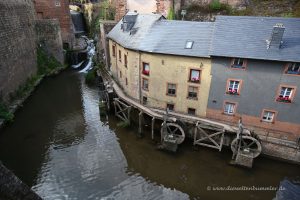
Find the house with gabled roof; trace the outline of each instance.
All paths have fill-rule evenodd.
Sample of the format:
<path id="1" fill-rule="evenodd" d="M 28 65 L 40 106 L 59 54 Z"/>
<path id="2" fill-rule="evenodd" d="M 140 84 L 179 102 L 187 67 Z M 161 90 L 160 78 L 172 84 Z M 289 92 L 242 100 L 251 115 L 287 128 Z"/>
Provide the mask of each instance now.
<path id="1" fill-rule="evenodd" d="M 167 107 L 171 111 L 205 117 L 211 78 L 211 62 L 209 54 L 209 50 L 213 28 L 213 23 L 209 22 L 201 23 L 196 22 L 174 21 L 170 21 L 158 14 L 142 15 L 135 13 L 129 13 L 118 23 L 108 35 L 110 51 L 111 69 L 112 74 L 120 84 L 128 95 L 137 101 L 150 107 L 165 110 Z"/>
<path id="2" fill-rule="evenodd" d="M 299 139 L 300 127 L 299 108 L 300 94 L 297 90 L 300 86 L 300 18 L 218 16 L 215 22 L 170 21 L 159 15 L 140 15 L 136 13 L 129 13 L 120 21 L 108 35 L 111 59 L 111 73 L 130 97 L 139 102 L 153 108 L 164 109 L 168 108 L 174 112 L 208 118 L 214 120 L 236 125 L 241 118 L 246 126 L 254 129 L 260 134 L 295 141 Z"/>

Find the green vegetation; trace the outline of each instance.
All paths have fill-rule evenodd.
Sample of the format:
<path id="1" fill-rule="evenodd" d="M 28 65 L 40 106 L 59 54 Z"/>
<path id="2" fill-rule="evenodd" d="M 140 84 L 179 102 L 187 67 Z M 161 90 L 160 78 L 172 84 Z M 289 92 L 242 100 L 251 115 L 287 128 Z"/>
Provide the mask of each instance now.
<path id="1" fill-rule="evenodd" d="M 10 94 L 10 97 L 9 102 L 13 102 L 15 101 L 23 98 L 31 92 L 37 84 L 39 80 L 41 80 L 43 76 L 47 76 L 51 75 L 55 73 L 60 69 L 64 68 L 66 66 L 64 66 L 60 63 L 52 56 L 48 56 L 46 52 L 41 48 L 37 48 L 37 66 L 38 70 L 36 74 L 27 79 L 24 84 L 23 84 L 14 92 Z M 10 122 L 13 120 L 14 116 L 9 110 L 9 108 L 7 104 L 3 103 L 3 102 L 0 98 L 0 118 L 4 119 L 6 121 Z"/>
<path id="2" fill-rule="evenodd" d="M 220 0 L 214 0 L 209 4 L 209 8 L 214 11 L 220 11 L 222 7 L 222 4 L 218 1 Z"/>
<path id="3" fill-rule="evenodd" d="M 115 8 L 110 4 L 108 0 L 106 0 L 98 4 L 93 4 L 91 8 L 89 10 L 85 10 L 86 15 L 90 15 L 91 17 L 90 22 L 89 33 L 89 37 L 93 37 L 100 32 L 100 21 L 103 20 L 114 20 L 115 14 Z"/>
<path id="4" fill-rule="evenodd" d="M 61 63 L 60 63 L 52 56 L 47 55 L 47 54 L 43 49 L 39 47 L 37 50 L 37 57 L 38 71 L 38 75 L 50 75 L 56 71 L 58 69 L 63 67 Z"/>
<path id="5" fill-rule="evenodd" d="M 87 72 L 89 73 L 85 74 L 85 82 L 89 85 L 91 85 L 95 83 L 96 77 L 96 70 L 97 72 L 96 68 L 94 68 L 91 70 Z"/>
<path id="6" fill-rule="evenodd" d="M 220 3 L 220 0 L 214 0 L 208 5 L 203 5 L 195 3 L 186 8 L 187 12 L 186 19 L 194 21 L 201 20 L 207 20 L 211 14 L 216 15 L 226 15 L 247 16 L 261 16 L 294 17 L 300 17 L 300 0 L 252 0 L 250 4 L 246 7 L 234 8 L 227 4 Z"/>
<path id="7" fill-rule="evenodd" d="M 7 105 L 2 102 L 0 102 L 0 118 L 6 120 L 4 121 L 12 122 L 14 117 L 14 116 L 9 110 Z"/>
<path id="8" fill-rule="evenodd" d="M 33 76 L 27 79 L 25 83 L 23 85 L 19 86 L 19 87 L 14 93 L 10 95 L 10 101 L 15 101 L 13 100 L 19 99 L 25 96 L 35 87 L 36 83 L 41 77 L 42 76 L 36 75 L 34 76 Z"/>
<path id="9" fill-rule="evenodd" d="M 168 14 L 167 19 L 170 20 L 174 20 L 175 18 L 175 13 L 173 7 L 171 7 L 168 12 Z"/>

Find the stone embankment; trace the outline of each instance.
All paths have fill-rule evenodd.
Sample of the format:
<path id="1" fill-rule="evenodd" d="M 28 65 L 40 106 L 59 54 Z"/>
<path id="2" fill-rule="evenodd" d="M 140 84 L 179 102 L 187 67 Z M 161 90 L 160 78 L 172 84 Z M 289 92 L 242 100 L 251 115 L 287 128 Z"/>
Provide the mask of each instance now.
<path id="1" fill-rule="evenodd" d="M 40 197 L 18 178 L 0 162 L 0 200 L 42 200 L 42 198 Z"/>

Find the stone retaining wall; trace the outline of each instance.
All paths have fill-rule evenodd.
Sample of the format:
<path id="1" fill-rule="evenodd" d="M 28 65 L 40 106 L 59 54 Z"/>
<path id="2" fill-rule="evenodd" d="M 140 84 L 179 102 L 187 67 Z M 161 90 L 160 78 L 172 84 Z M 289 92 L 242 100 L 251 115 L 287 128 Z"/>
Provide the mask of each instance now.
<path id="1" fill-rule="evenodd" d="M 14 92 L 17 88 L 25 82 L 27 78 L 33 75 L 37 71 L 36 52 L 35 22 L 34 6 L 31 0 L 1 0 L 0 3 L 0 70 L 0 100 L 8 101 L 10 94 Z"/>

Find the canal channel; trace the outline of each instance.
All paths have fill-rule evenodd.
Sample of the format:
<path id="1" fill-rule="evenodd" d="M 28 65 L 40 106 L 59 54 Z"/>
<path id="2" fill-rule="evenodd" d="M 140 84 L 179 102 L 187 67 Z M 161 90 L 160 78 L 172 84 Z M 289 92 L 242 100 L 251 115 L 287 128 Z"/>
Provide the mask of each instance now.
<path id="1" fill-rule="evenodd" d="M 84 81 L 84 76 L 76 71 L 68 70 L 57 76 L 45 79 L 16 115 L 14 122 L 0 131 L 0 160 L 20 178 L 42 197 L 46 199 L 139 199 L 229 199 L 233 200 L 262 199 L 282 199 L 275 189 L 281 184 L 286 183 L 283 188 L 285 195 L 289 194 L 293 198 L 299 194 L 300 166 L 281 162 L 262 157 L 256 159 L 253 169 L 246 169 L 229 165 L 232 154 L 229 149 L 221 152 L 203 147 L 196 150 L 192 147 L 192 141 L 187 141 L 181 145 L 177 153 L 170 153 L 157 150 L 155 142 L 151 140 L 150 131 L 145 133 L 144 138 L 137 138 L 137 128 L 123 128 L 117 125 L 120 121 L 110 114 L 107 118 L 100 117 L 99 104 L 99 90 L 95 87 L 88 87 Z M 155 139 L 159 140 L 161 136 L 157 135 Z"/>

